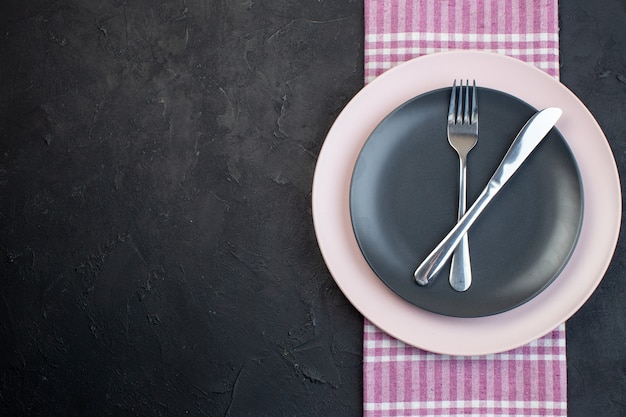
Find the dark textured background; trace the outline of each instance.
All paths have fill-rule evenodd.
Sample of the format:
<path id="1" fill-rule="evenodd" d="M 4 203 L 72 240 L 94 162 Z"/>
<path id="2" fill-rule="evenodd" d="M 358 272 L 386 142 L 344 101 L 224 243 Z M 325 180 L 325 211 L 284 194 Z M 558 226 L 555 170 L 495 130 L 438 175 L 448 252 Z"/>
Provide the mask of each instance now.
<path id="1" fill-rule="evenodd" d="M 313 230 L 310 206 L 312 177 L 317 155 L 328 130 L 340 110 L 363 85 L 363 3 L 359 0 L 181 0 L 177 1 L 13 0 L 0 4 L 0 415 L 76 416 L 358 416 L 362 414 L 362 320 L 335 285 L 320 256 Z M 608 136 L 622 174 L 625 162 L 626 42 L 626 5 L 623 0 L 561 1 L 562 80 L 590 109 Z M 586 305 L 567 324 L 569 416 L 626 416 L 625 250 L 622 239 L 605 279 Z"/>

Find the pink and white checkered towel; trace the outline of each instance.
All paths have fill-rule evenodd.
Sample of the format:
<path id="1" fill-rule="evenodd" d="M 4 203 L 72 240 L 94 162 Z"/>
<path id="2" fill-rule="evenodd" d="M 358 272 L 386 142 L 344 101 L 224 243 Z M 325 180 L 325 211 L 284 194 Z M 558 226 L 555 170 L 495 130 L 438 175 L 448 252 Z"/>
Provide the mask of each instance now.
<path id="1" fill-rule="evenodd" d="M 391 337 L 365 320 L 364 331 L 364 417 L 454 416 L 509 417 L 538 416 L 567 416 L 565 325 L 561 326 L 549 334 L 527 345 L 505 353 L 473 357 L 455 357 L 431 353 L 407 345 Z M 505 54 L 534 64 L 556 78 L 559 72 L 558 9 L 557 0 L 365 0 L 365 77 L 368 82 L 395 65 L 418 56 L 442 51 L 464 49 L 483 50 Z"/>

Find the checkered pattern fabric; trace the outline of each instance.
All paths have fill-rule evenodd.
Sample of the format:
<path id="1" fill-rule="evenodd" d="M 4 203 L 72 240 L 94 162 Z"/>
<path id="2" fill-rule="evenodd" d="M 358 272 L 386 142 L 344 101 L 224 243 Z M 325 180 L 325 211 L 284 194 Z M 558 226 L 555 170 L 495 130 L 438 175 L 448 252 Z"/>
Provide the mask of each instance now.
<path id="1" fill-rule="evenodd" d="M 435 354 L 405 344 L 391 337 L 365 319 L 364 334 L 364 417 L 398 417 L 421 416 L 445 417 L 464 416 L 497 417 L 567 416 L 565 332 L 564 323 L 549 334 L 527 345 L 505 353 L 473 357 L 459 357 Z M 559 74 L 559 61 L 557 0 L 365 0 L 365 81 L 369 82 L 386 70 L 411 58 L 435 52 L 462 49 L 483 50 L 505 54 L 534 64 L 556 78 Z"/>
<path id="2" fill-rule="evenodd" d="M 399 63 L 421 55 L 450 50 L 483 50 L 505 54 L 532 63 L 554 76 L 558 76 L 559 62 L 558 27 L 558 5 L 556 0 L 420 0 L 365 0 L 365 72 L 366 82 L 373 80 L 377 75 Z"/>
<path id="3" fill-rule="evenodd" d="M 566 416 L 566 372 L 565 331 L 564 324 L 547 335 L 524 346 L 504 353 L 471 357 L 440 355 L 412 347 L 388 335 L 366 321 L 364 339 L 364 415 L 369 417 L 454 416 L 508 417 L 531 416 Z"/>

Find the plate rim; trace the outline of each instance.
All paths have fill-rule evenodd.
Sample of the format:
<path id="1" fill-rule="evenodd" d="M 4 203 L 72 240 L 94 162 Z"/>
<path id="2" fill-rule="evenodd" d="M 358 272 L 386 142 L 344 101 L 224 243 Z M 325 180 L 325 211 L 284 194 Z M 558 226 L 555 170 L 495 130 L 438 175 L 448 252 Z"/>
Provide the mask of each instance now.
<path id="1" fill-rule="evenodd" d="M 565 86 L 541 70 L 518 59 L 491 52 L 477 51 L 451 51 L 422 56 L 405 62 L 387 71 L 361 89 L 344 108 L 331 127 L 321 148 L 313 177 L 312 196 L 312 212 L 314 228 L 322 256 L 334 280 L 354 307 L 373 324 L 390 335 L 410 345 L 437 353 L 453 355 L 482 355 L 506 351 L 523 345 L 548 333 L 572 316 L 587 300 L 598 286 L 614 254 L 621 223 L 621 189 L 616 163 L 608 141 L 595 119 L 581 101 Z M 360 148 L 365 140 L 386 114 L 405 101 L 422 93 L 451 85 L 449 81 L 459 77 L 456 68 L 464 68 L 464 77 L 475 78 L 478 84 L 510 94 L 539 109 L 552 106 L 562 107 L 565 111 L 557 126 L 575 155 L 583 179 L 584 199 L 583 223 L 578 243 L 567 265 L 548 288 L 526 303 L 511 310 L 493 316 L 473 318 L 458 318 L 440 315 L 423 310 L 403 300 L 385 286 L 371 270 L 360 252 L 349 221 L 347 185 Z"/>

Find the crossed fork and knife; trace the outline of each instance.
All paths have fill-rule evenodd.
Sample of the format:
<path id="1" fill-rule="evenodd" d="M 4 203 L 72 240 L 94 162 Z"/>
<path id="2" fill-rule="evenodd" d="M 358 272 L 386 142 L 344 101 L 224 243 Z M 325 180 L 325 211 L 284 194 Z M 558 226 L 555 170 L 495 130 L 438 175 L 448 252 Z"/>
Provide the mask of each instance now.
<path id="1" fill-rule="evenodd" d="M 414 272 L 414 280 L 421 286 L 429 285 L 448 259 L 452 256 L 449 280 L 451 287 L 458 291 L 466 291 L 471 285 L 472 275 L 467 232 L 476 219 L 552 128 L 563 113 L 561 109 L 553 107 L 542 110 L 533 115 L 520 131 L 488 183 L 471 207 L 466 211 L 466 185 L 467 155 L 478 141 L 478 103 L 475 80 L 470 88 L 468 80 L 464 86 L 462 80 L 457 90 L 456 80 L 453 85 L 449 104 L 447 134 L 449 143 L 459 155 L 459 193 L 458 222 L 448 234 L 425 259 Z"/>

